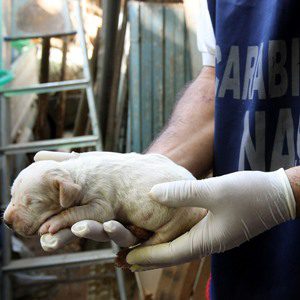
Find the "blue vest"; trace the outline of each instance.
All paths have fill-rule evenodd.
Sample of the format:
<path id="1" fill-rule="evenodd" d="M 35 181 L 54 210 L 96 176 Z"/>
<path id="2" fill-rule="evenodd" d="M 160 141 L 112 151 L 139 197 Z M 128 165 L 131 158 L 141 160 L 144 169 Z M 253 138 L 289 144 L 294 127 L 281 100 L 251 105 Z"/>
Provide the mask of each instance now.
<path id="1" fill-rule="evenodd" d="M 269 171 L 299 165 L 300 153 L 300 126 L 299 122 L 300 100 L 300 0 L 208 0 L 216 38 L 216 109 L 215 116 L 214 173 L 217 176 L 241 170 L 256 170 Z M 278 226 L 235 249 L 213 256 L 212 262 L 211 299 L 265 299 L 300 299 L 300 220 L 294 220 Z"/>

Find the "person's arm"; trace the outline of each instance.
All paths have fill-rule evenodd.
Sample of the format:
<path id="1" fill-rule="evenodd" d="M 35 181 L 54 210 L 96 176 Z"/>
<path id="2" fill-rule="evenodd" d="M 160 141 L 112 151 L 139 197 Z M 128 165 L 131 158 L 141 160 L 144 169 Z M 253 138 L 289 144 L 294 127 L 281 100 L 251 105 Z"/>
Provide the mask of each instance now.
<path id="1" fill-rule="evenodd" d="M 132 265 L 131 270 L 138 271 L 170 266 L 183 263 L 212 254 L 226 251 L 238 246 L 273 227 L 300 216 L 300 166 L 285 170 L 281 169 L 273 172 L 247 171 L 242 171 L 203 180 L 186 180 L 155 185 L 151 190 L 150 194 L 154 200 L 170 207 L 201 207 L 209 210 L 206 216 L 189 231 L 170 242 L 151 246 L 141 246 L 131 251 L 127 256 L 127 262 Z"/>
<path id="2" fill-rule="evenodd" d="M 159 153 L 166 156 L 178 164 L 186 168 L 197 177 L 205 177 L 209 172 L 212 167 L 213 153 L 214 117 L 215 76 L 215 68 L 211 67 L 204 67 L 199 75 L 187 88 L 178 102 L 168 123 L 163 131 L 157 139 L 152 144 L 146 153 Z"/>
<path id="3" fill-rule="evenodd" d="M 292 189 L 296 204 L 296 217 L 299 218 L 300 218 L 300 166 L 297 166 L 287 169 L 285 172 L 289 180 L 290 186 L 291 184 Z"/>

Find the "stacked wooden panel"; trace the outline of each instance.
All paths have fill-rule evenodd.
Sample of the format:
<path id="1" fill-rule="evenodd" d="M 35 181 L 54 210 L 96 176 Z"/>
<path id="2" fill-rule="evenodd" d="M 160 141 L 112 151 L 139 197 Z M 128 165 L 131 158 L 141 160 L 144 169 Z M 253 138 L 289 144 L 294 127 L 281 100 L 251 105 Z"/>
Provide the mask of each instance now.
<path id="1" fill-rule="evenodd" d="M 142 152 L 148 147 L 153 139 L 161 130 L 163 126 L 167 121 L 173 109 L 178 93 L 191 78 L 191 69 L 184 10 L 182 4 L 159 4 L 130 1 L 128 6 L 129 12 L 130 32 L 131 40 L 129 76 L 129 112 L 128 151 Z"/>

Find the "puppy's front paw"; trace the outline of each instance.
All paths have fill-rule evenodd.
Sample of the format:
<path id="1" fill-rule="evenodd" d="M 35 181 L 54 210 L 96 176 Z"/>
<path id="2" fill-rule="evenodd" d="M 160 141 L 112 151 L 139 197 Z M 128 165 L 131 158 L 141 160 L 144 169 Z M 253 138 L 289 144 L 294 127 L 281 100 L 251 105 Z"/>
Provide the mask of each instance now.
<path id="1" fill-rule="evenodd" d="M 65 228 L 69 227 L 69 225 L 67 221 L 61 214 L 54 216 L 48 220 L 41 226 L 39 230 L 39 234 L 42 235 L 48 233 L 54 234 L 60 230 Z"/>

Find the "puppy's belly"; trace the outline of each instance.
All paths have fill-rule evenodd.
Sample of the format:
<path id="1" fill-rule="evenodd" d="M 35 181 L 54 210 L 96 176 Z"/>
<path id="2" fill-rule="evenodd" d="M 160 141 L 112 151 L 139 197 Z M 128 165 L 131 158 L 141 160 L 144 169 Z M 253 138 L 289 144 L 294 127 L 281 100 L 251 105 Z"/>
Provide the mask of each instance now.
<path id="1" fill-rule="evenodd" d="M 204 218 L 207 212 L 205 209 L 199 208 L 177 208 L 172 218 L 164 225 L 158 229 L 155 233 L 153 237 L 148 240 L 147 244 L 150 245 L 171 241 L 190 230 L 191 228 Z"/>
<path id="2" fill-rule="evenodd" d="M 146 244 L 156 244 L 170 241 L 188 231 L 206 215 L 206 210 L 201 208 L 170 208 L 161 205 L 150 200 L 151 201 L 144 202 L 144 205 L 136 207 L 126 205 L 123 210 L 127 215 L 127 218 L 126 222 L 141 228 L 154 232 L 154 234 Z"/>
<path id="3" fill-rule="evenodd" d="M 155 202 L 146 196 L 140 201 L 133 201 L 129 200 L 124 202 L 121 209 L 119 210 L 120 214 L 116 214 L 117 219 L 122 222 L 132 224 L 139 227 L 143 228 L 147 230 L 155 232 L 164 225 L 171 220 L 176 212 L 176 209 L 167 207 Z"/>

